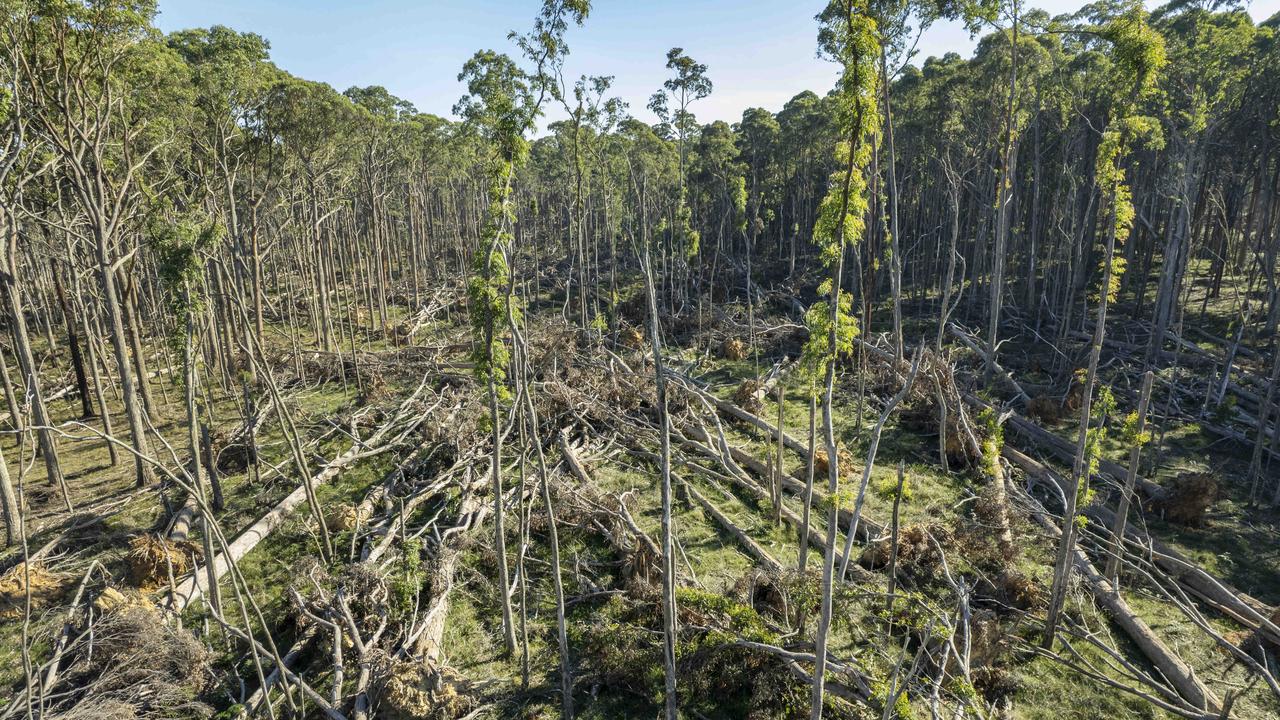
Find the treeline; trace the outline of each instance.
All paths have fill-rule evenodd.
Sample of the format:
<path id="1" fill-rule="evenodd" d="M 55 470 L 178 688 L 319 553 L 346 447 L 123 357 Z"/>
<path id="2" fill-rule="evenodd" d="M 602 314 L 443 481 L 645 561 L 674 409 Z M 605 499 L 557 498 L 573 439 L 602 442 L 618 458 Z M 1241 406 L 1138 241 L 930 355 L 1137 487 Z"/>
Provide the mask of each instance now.
<path id="1" fill-rule="evenodd" d="M 379 86 L 335 90 L 273 66 L 265 38 L 220 27 L 161 34 L 154 26 L 154 3 L 9 1 L 3 19 L 0 193 L 5 320 L 12 340 L 4 367 L 10 422 L 49 427 L 34 338 L 58 353 L 67 347 L 86 415 L 100 414 L 110 436 L 102 382 L 117 382 L 140 481 L 147 475 L 147 414 L 152 410 L 143 335 L 195 337 L 213 381 L 234 389 L 242 350 L 272 322 L 286 328 L 294 343 L 340 353 L 364 329 L 395 340 L 390 306 L 398 296 L 413 305 L 433 282 L 472 273 L 474 252 L 490 243 L 493 159 L 505 141 L 482 86 L 498 83 L 534 114 L 558 105 L 562 116 L 509 162 L 512 247 L 532 293 L 551 292 L 582 325 L 617 330 L 640 246 L 651 248 L 665 311 L 678 314 L 815 270 L 813 229 L 839 155 L 836 94 L 800 93 L 777 111 L 749 108 L 737 124 L 696 122 L 697 102 L 713 91 L 714 72 L 676 48 L 667 57 L 671 78 L 648 103 L 662 121 L 649 126 L 610 93 L 610 77 L 565 78 L 494 53 L 477 54 L 457 122 L 421 112 Z M 1099 81 L 1118 60 L 1103 32 L 1131 8 L 1106 1 L 1057 19 L 1014 3 L 984 6 L 893 4 L 868 10 L 878 18 L 878 125 L 870 129 L 865 241 L 856 245 L 845 280 L 860 304 L 864 330 L 882 301 L 934 308 L 954 290 L 967 317 L 989 322 L 988 345 L 998 347 L 1001 311 L 1062 336 L 1087 324 L 1085 306 L 1100 281 L 1106 222 L 1095 160 L 1117 89 Z M 1150 349 L 1156 353 L 1182 316 L 1228 294 L 1246 342 L 1272 337 L 1280 320 L 1277 250 L 1280 246 L 1280 50 L 1274 18 L 1257 25 L 1235 4 L 1174 2 L 1151 13 L 1148 23 L 1163 38 L 1168 63 L 1134 113 L 1158 120 L 1158 141 L 1136 147 L 1121 162 L 1135 205 L 1132 236 L 1117 252 L 1129 267 L 1119 278 L 1119 302 L 1133 318 L 1150 321 Z M 915 65 L 916 30 L 941 17 L 962 18 L 983 37 L 971 59 L 951 54 Z M 60 478 L 54 434 L 40 429 L 41 454 L 50 478 Z M 526 63 L 538 53 L 526 37 Z"/>

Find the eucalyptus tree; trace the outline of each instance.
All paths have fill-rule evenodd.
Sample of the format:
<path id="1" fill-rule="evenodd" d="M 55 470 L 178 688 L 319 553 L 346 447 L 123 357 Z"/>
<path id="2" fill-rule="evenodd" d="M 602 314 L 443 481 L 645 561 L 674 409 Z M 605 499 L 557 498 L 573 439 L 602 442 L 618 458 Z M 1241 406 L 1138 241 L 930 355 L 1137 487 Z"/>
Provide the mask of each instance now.
<path id="1" fill-rule="evenodd" d="M 877 74 L 876 65 L 881 41 L 878 26 L 865 0 L 832 0 L 818 16 L 820 27 L 818 42 L 821 53 L 841 66 L 841 73 L 833 92 L 834 120 L 840 139 L 835 152 L 839 168 L 832 176 L 828 193 L 821 203 L 813 230 L 823 264 L 827 266 L 831 275 L 817 290 L 829 299 L 814 304 L 805 315 L 811 336 L 804 349 L 809 363 L 823 369 L 822 422 L 827 461 L 828 495 L 832 500 L 827 513 L 819 621 L 815 641 L 815 657 L 810 718 L 817 720 L 822 716 L 828 636 L 832 615 L 834 568 L 839 517 L 839 457 L 833 417 L 833 397 L 837 357 L 851 353 L 859 327 L 852 313 L 852 298 L 842 293 L 842 276 L 847 246 L 857 247 L 866 229 L 868 181 L 865 169 L 871 158 L 870 138 L 878 124 Z"/>
<path id="2" fill-rule="evenodd" d="M 571 241 L 570 258 L 576 273 L 576 297 L 579 308 L 579 321 L 584 328 L 597 323 L 588 308 L 587 294 L 590 287 L 599 287 L 598 277 L 592 282 L 590 269 L 593 265 L 587 246 L 587 198 L 590 192 L 589 182 L 592 175 L 597 174 L 607 178 L 598 164 L 593 170 L 585 167 L 586 155 L 594 155 L 597 162 L 601 159 L 598 147 L 617 122 L 625 105 L 620 99 L 606 97 L 614 81 L 612 76 L 584 76 L 575 81 L 571 91 L 561 75 L 553 89 L 569 118 L 564 124 L 570 134 L 571 162 L 573 177 L 573 207 L 569 237 Z M 595 293 L 592 304 L 598 313 L 598 293 Z M 566 307 L 575 293 L 566 293 Z"/>
<path id="3" fill-rule="evenodd" d="M 703 230 L 700 235 L 711 235 L 715 240 L 711 271 L 712 283 L 719 262 L 732 264 L 736 256 L 735 247 L 737 240 L 744 239 L 747 226 L 747 195 L 745 177 L 746 168 L 740 160 L 740 153 L 734 133 L 728 124 L 722 121 L 715 121 L 702 128 L 697 140 L 694 158 L 690 166 L 689 189 L 702 215 Z"/>
<path id="4" fill-rule="evenodd" d="M 335 277 L 334 258 L 336 247 L 332 241 L 331 220 L 341 209 L 342 194 L 348 182 L 353 146 L 345 140 L 356 118 L 355 108 L 351 101 L 326 84 L 285 77 L 270 89 L 266 109 L 270 125 L 288 150 L 288 155 L 301 175 L 306 229 L 308 263 L 313 289 L 312 297 L 319 311 L 313 323 L 320 348 L 332 353 L 336 348 L 332 307 Z"/>
<path id="5" fill-rule="evenodd" d="M 23 152 L 24 136 L 21 98 L 12 91 L 17 85 L 18 64 L 16 54 L 17 44 L 9 44 L 0 59 L 0 68 L 4 73 L 0 91 L 0 251 L 6 261 L 0 269 L 8 293 L 17 294 L 18 288 L 13 270 L 16 238 L 18 231 L 14 202 L 16 193 L 29 178 L 28 169 L 31 158 L 31 151 Z M 7 547 L 20 540 L 19 525 L 23 522 L 18 497 L 9 475 L 5 459 L 0 455 L 0 508 L 3 512 Z M 4 367 L 6 396 L 13 425 L 20 428 L 21 421 L 14 391 L 8 380 L 8 369 Z M 61 475 L 50 472 L 50 480 L 58 480 L 70 511 L 70 498 Z M 46 464 L 47 470 L 58 471 L 57 455 L 46 453 L 46 463 L 52 460 L 52 467 Z M 43 403 L 37 394 L 33 405 L 43 409 Z M 13 30 L 6 17 L 5 38 Z M 6 298 L 8 306 L 21 305 L 10 298 Z M 32 383 L 38 394 L 39 386 L 37 381 Z M 47 431 L 41 431 L 41 437 L 47 436 Z M 7 362 L 0 358 L 0 364 Z"/>
<path id="6" fill-rule="evenodd" d="M 999 325 L 1003 300 L 1005 257 L 1013 189 L 1013 176 L 1016 171 L 1015 139 L 1016 135 L 1018 71 L 1021 0 L 1007 0 L 1007 14 L 1009 25 L 1009 80 L 1003 116 L 999 177 L 995 204 L 996 220 L 992 246 L 985 370 L 986 381 L 990 384 L 997 360 Z"/>
<path id="7" fill-rule="evenodd" d="M 1176 214 L 1166 236 L 1152 316 L 1152 333 L 1148 351 L 1150 361 L 1158 358 L 1167 334 L 1179 310 L 1178 304 L 1194 241 L 1197 195 L 1214 154 L 1212 147 L 1226 129 L 1234 113 L 1251 100 L 1244 95 L 1255 60 L 1253 38 L 1258 31 L 1246 13 L 1233 4 L 1227 4 L 1228 12 L 1215 12 L 1195 2 L 1171 2 L 1153 13 L 1152 23 L 1167 40 L 1170 63 L 1161 88 L 1168 94 L 1170 111 L 1164 118 L 1163 129 L 1172 157 Z"/>
<path id="8" fill-rule="evenodd" d="M 1105 436 L 1105 414 L 1098 427 L 1091 427 L 1093 396 L 1105 330 L 1108 305 L 1115 299 L 1125 267 L 1114 251 L 1128 239 L 1135 215 L 1124 164 L 1135 144 L 1157 145 L 1162 142 L 1158 120 L 1140 113 L 1146 109 L 1139 104 L 1155 89 L 1158 74 L 1166 63 L 1164 39 L 1147 24 L 1147 14 L 1139 0 L 1130 0 L 1100 27 L 1087 30 L 1111 44 L 1110 86 L 1114 94 L 1096 157 L 1095 181 L 1104 199 L 1103 208 L 1106 238 L 1097 297 L 1097 315 L 1085 378 L 1071 483 L 1066 492 L 1063 522 L 1048 608 L 1043 647 L 1052 648 L 1074 554 L 1078 505 L 1087 501 L 1089 477 L 1094 473 Z"/>
<path id="9" fill-rule="evenodd" d="M 60 173 L 87 228 L 96 264 L 134 450 L 137 482 L 143 485 L 151 475 L 146 459 L 151 453 L 138 396 L 146 377 L 135 377 L 126 335 L 119 271 L 137 251 L 129 246 L 148 195 L 156 193 L 171 174 L 159 168 L 173 145 L 192 101 L 189 72 L 179 56 L 163 44 L 152 24 L 155 2 L 93 1 L 74 0 L 51 7 L 24 3 L 5 17 L 7 35 L 20 51 L 21 72 L 17 92 L 27 95 L 30 122 L 57 158 Z"/>
<path id="10" fill-rule="evenodd" d="M 263 305 L 263 272 L 257 215 L 262 196 L 255 186 L 254 166 L 261 149 L 262 122 L 271 87 L 280 74 L 269 61 L 269 43 L 257 34 L 239 32 L 217 24 L 207 29 L 189 29 L 171 33 L 166 43 L 180 55 L 191 72 L 194 98 L 189 137 L 192 150 L 186 168 L 192 184 L 200 187 L 218 213 L 231 246 L 236 279 L 251 295 L 255 328 L 260 337 L 264 332 Z M 248 228 L 241 214 L 247 209 L 249 217 Z"/>
<path id="11" fill-rule="evenodd" d="M 762 108 L 749 108 L 743 112 L 742 121 L 735 127 L 740 155 L 745 163 L 744 192 L 744 216 L 746 227 L 744 242 L 744 256 L 743 283 L 747 298 L 750 345 L 755 346 L 755 329 L 754 316 L 755 296 L 752 291 L 753 283 L 752 263 L 759 237 L 773 217 L 771 197 L 778 189 L 778 159 L 781 128 L 775 116 Z M 781 254 L 781 241 L 777 250 Z"/>
<path id="12" fill-rule="evenodd" d="M 48 171 L 53 159 L 40 142 L 29 142 L 24 96 L 17 89 L 17 75 L 19 68 L 18 47 L 15 42 L 0 57 L 0 67 L 8 81 L 0 86 L 5 88 L 0 95 L 0 296 L 3 300 L 6 318 L 13 336 L 13 347 L 21 373 L 26 401 L 29 406 L 49 482 L 60 490 L 67 511 L 73 510 L 70 493 L 62 473 L 56 444 L 28 329 L 22 288 L 19 238 L 23 233 L 21 209 L 26 203 L 27 188 Z M 13 539 L 12 527 L 16 520 L 16 512 L 9 512 L 8 501 L 12 495 L 11 489 L 0 488 L 5 500 L 11 543 Z M 6 388 L 15 425 L 20 421 L 16 413 L 17 407 L 11 388 Z M 24 243 L 34 242 L 28 226 Z M 9 481 L 6 476 L 0 479 L 6 487 Z M 6 26 L 6 35 L 14 30 Z"/>
<path id="13" fill-rule="evenodd" d="M 506 556 L 501 457 L 502 433 L 499 403 L 508 401 L 507 368 L 510 357 L 503 325 L 519 321 L 513 303 L 509 253 L 515 214 L 511 203 L 512 185 L 517 169 L 528 159 L 529 145 L 526 136 L 539 116 L 567 50 L 563 37 L 570 21 L 581 26 L 591 9 L 587 0 L 546 0 L 530 34 L 513 37 L 535 67 L 531 73 L 524 70 L 511 57 L 490 50 L 480 51 L 467 61 L 457 79 L 467 85 L 467 93 L 454 107 L 454 112 L 488 144 L 484 167 L 488 204 L 484 219 L 483 244 L 477 249 L 473 263 L 474 274 L 468 285 L 471 325 L 475 335 L 473 357 L 477 378 L 486 386 L 490 413 L 489 428 L 492 445 L 491 480 L 495 506 L 495 548 L 506 652 L 514 653 L 516 642 Z"/>
<path id="14" fill-rule="evenodd" d="M 388 333 L 390 324 L 387 302 L 392 238 L 389 233 L 392 226 L 386 205 L 393 191 L 399 156 L 406 150 L 400 121 L 417 113 L 412 104 L 391 94 L 382 86 L 351 87 L 343 93 L 357 108 L 354 125 L 359 145 L 359 173 L 364 208 L 362 225 L 366 235 L 368 261 L 372 264 L 372 278 L 368 290 L 374 299 L 384 337 Z M 369 307 L 371 315 L 376 308 Z"/>
<path id="15" fill-rule="evenodd" d="M 674 76 L 665 81 L 663 87 L 651 96 L 647 107 L 676 135 L 678 155 L 677 197 L 673 216 L 670 221 L 670 249 L 673 255 L 673 264 L 684 272 L 686 282 L 691 262 L 698 257 L 700 250 L 700 235 L 691 225 L 692 220 L 687 201 L 686 172 L 689 136 L 698 128 L 695 117 L 689 109 L 694 102 L 710 95 L 713 89 L 712 81 L 707 77 L 707 66 L 686 55 L 683 48 L 676 47 L 668 50 L 666 68 L 674 72 Z M 677 284 L 682 297 L 686 291 L 685 282 Z"/>
<path id="16" fill-rule="evenodd" d="M 158 275 L 165 286 L 169 307 L 177 320 L 167 341 L 180 349 L 182 357 L 186 442 L 192 460 L 190 464 L 191 487 L 198 507 L 208 507 L 210 489 L 215 499 L 222 495 L 216 487 L 210 488 L 210 483 L 217 482 L 203 469 L 199 423 L 201 412 L 198 399 L 199 373 L 198 342 L 203 301 L 204 253 L 209 252 L 218 241 L 222 226 L 194 212 L 183 212 L 167 207 L 157 207 L 149 223 L 150 243 L 156 255 Z M 205 563 L 210 589 L 210 600 L 216 612 L 220 610 L 217 586 L 217 573 L 214 563 Z M 212 528 L 202 534 L 204 557 L 213 558 L 215 549 Z"/>
<path id="17" fill-rule="evenodd" d="M 830 98 L 820 98 L 811 91 L 804 91 L 791 98 L 776 115 L 779 127 L 780 167 L 783 189 L 779 194 L 777 218 L 780 233 L 788 238 L 788 275 L 794 274 L 800 249 L 813 224 L 813 210 L 817 200 L 817 189 L 822 187 L 830 170 L 830 148 L 835 142 L 833 134 L 835 130 L 829 110 Z"/>

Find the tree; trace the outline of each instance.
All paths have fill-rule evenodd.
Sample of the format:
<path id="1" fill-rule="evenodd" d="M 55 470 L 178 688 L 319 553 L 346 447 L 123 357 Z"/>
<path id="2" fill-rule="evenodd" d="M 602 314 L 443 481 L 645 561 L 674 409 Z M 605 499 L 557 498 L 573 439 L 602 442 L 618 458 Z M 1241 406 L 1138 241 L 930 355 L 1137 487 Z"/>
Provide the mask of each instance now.
<path id="1" fill-rule="evenodd" d="M 467 85 L 468 92 L 453 109 L 490 147 L 486 170 L 488 206 L 482 234 L 486 244 L 477 251 L 473 264 L 474 274 L 468 285 L 472 329 L 476 335 L 473 356 L 477 376 L 487 388 L 492 449 L 491 476 L 495 507 L 495 541 L 506 648 L 509 653 L 516 649 L 508 580 L 500 457 L 503 433 L 500 426 L 499 401 L 507 400 L 506 377 L 509 352 L 501 335 L 503 322 L 515 322 L 518 317 L 512 305 L 508 255 L 515 215 L 511 205 L 512 179 L 529 154 L 525 134 L 532 128 L 551 85 L 551 78 L 568 51 L 562 40 L 570 19 L 580 26 L 591 9 L 585 0 L 547 0 L 530 35 L 518 38 L 518 44 L 536 65 L 533 74 L 525 73 L 509 56 L 483 50 L 467 61 L 457 79 Z"/>
<path id="2" fill-rule="evenodd" d="M 839 517 L 839 457 L 833 418 L 833 396 L 837 357 L 851 353 L 858 326 L 852 314 L 852 299 L 842 294 L 842 276 L 847 246 L 856 247 L 866 229 L 867 181 L 864 170 L 872 154 L 867 138 L 878 124 L 875 65 L 880 41 L 877 26 L 865 3 L 855 0 L 832 0 L 819 16 L 819 47 L 824 54 L 842 67 L 834 94 L 837 127 L 842 138 L 836 149 L 836 159 L 841 167 L 832 177 L 829 191 L 820 206 L 813 233 L 823 262 L 832 274 L 818 289 L 829 300 L 813 304 L 805 316 L 811 337 L 804 350 L 811 366 L 823 368 L 824 378 L 822 401 L 822 421 L 828 469 L 828 496 L 832 501 L 828 511 L 822 579 L 820 616 L 815 643 L 815 659 L 810 718 L 820 720 L 823 707 L 827 643 L 833 608 L 834 565 Z"/>
<path id="3" fill-rule="evenodd" d="M 648 106 L 676 136 L 678 153 L 677 199 L 670 225 L 673 240 L 671 247 L 679 250 L 679 266 L 688 271 L 690 261 L 698 256 L 700 251 L 700 235 L 691 227 L 691 213 L 687 205 L 685 180 L 688 138 L 697 125 L 695 118 L 689 109 L 692 103 L 710 95 L 714 86 L 706 74 L 708 66 L 697 62 L 685 54 L 682 47 L 668 50 L 666 68 L 675 72 L 674 76 L 664 82 L 664 88 L 651 96 Z M 684 297 L 685 287 L 681 282 L 681 297 Z"/>
<path id="4" fill-rule="evenodd" d="M 164 160 L 164 153 L 170 150 L 191 100 L 187 69 L 176 54 L 160 43 L 150 23 L 155 11 L 154 2 L 76 2 L 58 4 L 55 12 L 44 13 L 31 6 L 26 14 L 6 15 L 8 21 L 19 25 L 6 31 L 21 51 L 20 91 L 30 97 L 29 118 L 58 160 L 73 199 L 88 225 L 133 443 L 137 483 L 142 486 L 152 474 L 146 462 L 150 448 L 138 400 L 139 384 L 148 382 L 146 377 L 135 378 L 127 342 L 118 272 L 133 254 L 126 245 L 130 226 L 136 223 L 147 193 L 157 189 L 144 186 L 143 176 Z"/>
<path id="5" fill-rule="evenodd" d="M 1104 130 L 1096 161 L 1096 182 L 1105 198 L 1106 243 L 1102 263 L 1102 279 L 1098 292 L 1097 317 L 1085 375 L 1071 486 L 1075 490 L 1066 492 L 1063 521 L 1047 615 L 1043 648 L 1052 648 L 1071 567 L 1077 528 L 1076 508 L 1088 502 L 1088 480 L 1095 471 L 1105 436 L 1105 422 L 1111 403 L 1109 390 L 1103 393 L 1099 412 L 1093 408 L 1093 391 L 1104 337 L 1108 305 L 1115 299 L 1125 267 L 1122 259 L 1115 257 L 1116 247 L 1124 244 L 1131 232 L 1134 216 L 1130 190 L 1121 164 L 1134 143 L 1157 145 L 1161 142 L 1158 123 L 1153 119 L 1139 114 L 1137 103 L 1155 88 L 1157 76 L 1166 62 L 1163 38 L 1147 25 L 1145 9 L 1135 0 L 1097 33 L 1112 44 L 1112 72 L 1117 95 L 1113 100 L 1112 118 Z M 1090 427 L 1096 416 L 1100 422 L 1098 427 Z"/>

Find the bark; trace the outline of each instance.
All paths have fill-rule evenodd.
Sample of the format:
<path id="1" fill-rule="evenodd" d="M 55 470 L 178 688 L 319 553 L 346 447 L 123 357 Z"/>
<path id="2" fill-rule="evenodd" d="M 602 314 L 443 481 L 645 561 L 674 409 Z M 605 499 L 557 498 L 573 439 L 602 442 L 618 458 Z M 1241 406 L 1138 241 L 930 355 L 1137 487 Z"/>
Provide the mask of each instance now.
<path id="1" fill-rule="evenodd" d="M 56 294 L 62 313 L 68 338 L 68 346 L 74 374 L 82 409 L 82 418 L 88 419 L 96 417 L 84 366 L 84 362 L 76 332 L 73 309 L 67 300 L 56 262 L 51 259 L 50 267 Z"/>
<path id="2" fill-rule="evenodd" d="M 102 227 L 94 227 L 97 250 L 98 273 L 103 292 L 103 303 L 110 326 L 110 335 L 117 362 L 117 369 L 134 451 L 136 485 L 141 488 L 152 479 L 152 471 L 145 458 L 150 457 L 150 446 L 142 418 L 142 409 L 139 404 L 134 372 L 125 342 L 126 332 L 115 277 L 115 268 L 109 253 L 109 237 Z"/>
<path id="3" fill-rule="evenodd" d="M 660 468 L 663 580 L 664 655 L 665 683 L 664 706 L 667 720 L 677 720 L 676 644 L 677 638 L 677 623 L 675 591 L 676 579 L 673 543 L 674 533 L 672 519 L 670 421 L 667 406 L 667 390 L 658 310 L 652 270 L 648 260 L 646 245 L 643 260 L 646 292 L 648 299 L 648 327 L 649 341 L 653 354 L 657 404 L 660 423 Z"/>
<path id="4" fill-rule="evenodd" d="M 1121 495 L 1112 531 L 1115 545 L 1106 565 L 1105 576 L 1118 588 L 1118 572 L 1120 560 L 1123 553 L 1123 544 L 1130 505 L 1136 482 L 1141 451 L 1141 443 L 1135 440 L 1130 451 L 1128 473 Z M 1145 431 L 1147 410 L 1149 404 L 1154 374 L 1149 370 L 1143 377 L 1137 413 L 1136 432 L 1140 435 Z"/>

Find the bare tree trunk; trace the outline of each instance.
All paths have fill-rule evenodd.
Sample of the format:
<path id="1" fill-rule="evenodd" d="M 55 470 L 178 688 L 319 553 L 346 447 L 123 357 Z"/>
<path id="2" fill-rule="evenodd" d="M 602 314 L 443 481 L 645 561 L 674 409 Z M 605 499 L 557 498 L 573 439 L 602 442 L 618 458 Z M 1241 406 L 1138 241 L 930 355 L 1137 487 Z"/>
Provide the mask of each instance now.
<path id="1" fill-rule="evenodd" d="M 1262 468 L 1262 455 L 1268 440 L 1266 429 L 1267 423 L 1271 417 L 1272 406 L 1274 402 L 1277 385 L 1280 381 L 1280 345 L 1273 350 L 1274 356 L 1272 370 L 1265 395 L 1258 411 L 1257 428 L 1257 436 L 1255 441 L 1249 469 L 1250 491 L 1250 502 L 1257 502 Z M 1273 435 L 1280 436 L 1280 417 L 1273 421 Z"/>
<path id="2" fill-rule="evenodd" d="M 1134 491 L 1138 473 L 1142 442 L 1140 437 L 1145 430 L 1146 418 L 1154 376 L 1153 372 L 1149 370 L 1143 376 L 1137 412 L 1136 433 L 1140 436 L 1132 440 L 1133 444 L 1130 450 L 1128 472 L 1124 488 L 1121 494 L 1112 531 L 1113 536 L 1111 552 L 1105 570 L 1105 575 L 1115 587 L 1119 588 L 1118 575 L 1119 565 L 1123 552 L 1128 512 Z"/>
<path id="3" fill-rule="evenodd" d="M 1061 539 L 1059 543 L 1042 647 L 1051 650 L 1055 638 L 1057 621 L 1061 610 L 1071 569 L 1076 532 L 1075 518 L 1081 486 L 1089 470 L 1086 460 L 1088 433 L 1091 421 L 1092 399 L 1104 337 L 1116 238 L 1116 225 L 1114 220 L 1116 192 L 1114 187 L 1109 190 L 1112 215 L 1104 259 L 1104 270 L 1098 308 L 1080 411 L 1080 420 L 1077 436 L 1071 486 L 1066 489 Z"/>
<path id="4" fill-rule="evenodd" d="M 144 459 L 150 456 L 150 446 L 142 420 L 142 411 L 138 404 L 138 395 L 128 350 L 125 343 L 126 332 L 114 275 L 113 265 L 109 255 L 108 240 L 104 230 L 99 227 L 94 230 L 97 243 L 97 255 L 99 275 L 103 291 L 103 302 L 110 324 L 112 342 L 117 361 L 117 367 L 135 455 L 136 483 L 140 488 L 152 478 L 152 471 Z"/>
<path id="5" fill-rule="evenodd" d="M 138 372 L 137 386 L 143 403 L 143 408 L 148 415 L 155 416 L 156 410 L 148 379 L 149 373 L 145 352 L 142 342 L 142 330 L 137 310 L 137 287 L 135 278 L 127 278 L 122 281 L 123 289 L 123 305 L 128 333 L 128 339 L 132 350 L 134 363 Z"/>
<path id="6" fill-rule="evenodd" d="M 19 541 L 19 526 L 21 522 L 20 509 L 17 496 L 8 471 L 2 448 L 0 448 L 0 508 L 3 512 L 3 517 L 5 524 L 6 546 L 11 546 Z"/>
<path id="7" fill-rule="evenodd" d="M 76 332 L 73 309 L 67 300 L 58 270 L 56 261 L 50 259 L 50 267 L 57 298 L 62 312 L 68 338 L 68 344 L 73 370 L 82 407 L 82 418 L 89 419 L 95 417 L 94 410 L 84 366 L 84 362 Z"/>
<path id="8" fill-rule="evenodd" d="M 0 272 L 0 293 L 3 293 L 14 341 L 14 350 L 23 376 L 27 401 L 31 409 L 32 419 L 37 428 L 37 438 L 46 469 L 48 481 L 59 488 L 68 512 L 73 509 L 69 491 L 61 470 L 50 418 L 43 397 L 37 365 L 31 347 L 18 279 L 18 234 L 12 215 L 7 211 L 0 211 L 0 221 L 3 225 L 0 241 L 3 245 L 4 265 Z"/>
<path id="9" fill-rule="evenodd" d="M 665 692 L 664 708 L 667 720 L 677 720 L 677 704 L 676 654 L 677 626 L 675 587 L 676 582 L 673 540 L 671 478 L 670 420 L 667 409 L 665 372 L 660 334 L 656 294 L 646 240 L 642 258 L 648 302 L 648 332 L 654 358 L 657 405 L 660 421 L 660 466 L 661 488 L 664 642 Z"/>
<path id="10" fill-rule="evenodd" d="M 1010 80 L 1004 120 L 1005 126 L 1001 164 L 1000 183 L 997 189 L 997 225 L 994 236 L 988 326 L 987 356 L 984 373 L 986 383 L 991 384 L 997 358 L 999 324 L 1003 295 L 1003 278 L 1007 235 L 1010 223 L 1010 196 L 1013 184 L 1012 177 L 1015 171 L 1016 155 L 1014 151 L 1014 138 L 1015 107 L 1018 66 L 1018 41 L 1019 5 L 1018 0 L 1012 0 L 1012 27 L 1010 53 Z"/>
<path id="11" fill-rule="evenodd" d="M 784 416 L 784 383 L 779 379 L 776 391 L 777 417 L 775 475 L 771 487 L 774 514 L 773 518 L 775 525 L 781 524 L 782 489 L 784 472 L 783 465 L 784 442 L 783 438 L 784 432 L 783 428 Z"/>
<path id="12" fill-rule="evenodd" d="M 816 446 L 816 396 L 811 385 L 809 389 L 809 420 L 808 451 L 806 455 L 806 482 L 803 500 L 803 518 L 799 534 L 799 550 L 798 571 L 804 572 L 807 565 L 807 556 L 809 543 L 810 521 L 814 483 L 815 467 L 814 457 Z"/>

